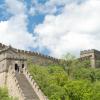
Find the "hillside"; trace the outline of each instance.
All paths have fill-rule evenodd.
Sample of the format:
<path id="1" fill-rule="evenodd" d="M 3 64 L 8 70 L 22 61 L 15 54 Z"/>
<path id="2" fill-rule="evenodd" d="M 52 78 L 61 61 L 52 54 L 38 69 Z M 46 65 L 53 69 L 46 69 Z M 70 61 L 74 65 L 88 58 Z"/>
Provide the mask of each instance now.
<path id="1" fill-rule="evenodd" d="M 65 67 L 53 65 L 49 66 L 46 67 L 37 65 L 29 64 L 28 69 L 32 76 L 36 81 L 42 90 L 45 94 L 47 97 L 48 95 L 49 100 L 100 100 L 100 69 L 93 69 L 88 66 L 89 65 L 87 61 L 81 62 L 81 63 L 78 61 L 69 61 L 69 67 Z"/>

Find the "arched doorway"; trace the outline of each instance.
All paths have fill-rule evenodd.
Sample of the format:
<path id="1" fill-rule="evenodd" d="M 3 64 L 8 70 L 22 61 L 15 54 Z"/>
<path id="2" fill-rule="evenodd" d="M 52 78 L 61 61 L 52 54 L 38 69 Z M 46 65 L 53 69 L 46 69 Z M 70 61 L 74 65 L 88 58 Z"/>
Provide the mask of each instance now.
<path id="1" fill-rule="evenodd" d="M 18 71 L 19 73 L 19 68 L 18 64 L 15 64 L 15 71 Z"/>
<path id="2" fill-rule="evenodd" d="M 22 70 L 24 68 L 24 64 L 22 64 Z"/>

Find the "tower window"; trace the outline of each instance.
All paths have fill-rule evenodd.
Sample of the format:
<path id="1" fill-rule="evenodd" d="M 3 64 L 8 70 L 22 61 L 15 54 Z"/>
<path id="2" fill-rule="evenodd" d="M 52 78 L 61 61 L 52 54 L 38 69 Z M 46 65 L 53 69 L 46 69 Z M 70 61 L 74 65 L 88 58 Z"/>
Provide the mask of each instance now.
<path id="1" fill-rule="evenodd" d="M 22 64 L 22 68 L 24 68 L 24 64 Z"/>

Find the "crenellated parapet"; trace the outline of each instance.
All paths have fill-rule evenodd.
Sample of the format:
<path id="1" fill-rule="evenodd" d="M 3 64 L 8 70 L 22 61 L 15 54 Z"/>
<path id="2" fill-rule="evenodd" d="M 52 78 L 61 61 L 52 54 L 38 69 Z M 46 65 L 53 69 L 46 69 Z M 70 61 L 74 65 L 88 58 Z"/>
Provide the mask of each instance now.
<path id="1" fill-rule="evenodd" d="M 59 62 L 60 60 L 61 59 L 57 59 L 53 57 L 41 54 L 42 53 L 36 52 L 28 51 L 17 49 L 14 48 L 15 51 L 16 49 L 17 53 L 18 53 L 29 56 L 35 56 L 40 57 L 44 59 L 51 60 L 54 62 Z"/>
<path id="2" fill-rule="evenodd" d="M 41 90 L 39 86 L 36 82 L 26 68 L 25 70 L 24 68 L 24 75 L 25 75 L 27 79 L 30 83 L 35 92 L 38 96 L 40 100 L 49 100 L 47 96 L 45 96 L 45 95 Z"/>
<path id="3" fill-rule="evenodd" d="M 41 52 L 28 51 L 14 48 L 10 46 L 7 46 L 1 43 L 0 44 L 0 48 L 1 50 L 7 47 L 11 47 L 14 51 L 20 55 L 21 55 L 31 58 L 29 57 L 34 57 L 34 56 L 41 59 L 41 60 L 45 60 L 46 63 L 47 60 L 53 62 L 51 63 L 55 63 L 59 64 L 63 61 L 60 59 L 59 59 L 49 56 L 39 53 Z"/>
<path id="4" fill-rule="evenodd" d="M 100 56 L 100 51 L 93 49 L 88 49 L 90 50 L 85 50 L 80 52 L 80 55 L 88 54 L 92 53 L 99 54 Z"/>
<path id="5" fill-rule="evenodd" d="M 90 50 L 85 50 L 80 52 L 80 55 L 86 54 L 93 53 L 97 50 L 94 49 L 88 49 Z"/>
<path id="6" fill-rule="evenodd" d="M 26 98 L 20 86 L 19 87 L 19 83 L 16 77 L 15 71 L 11 68 L 10 67 L 8 75 L 8 79 L 5 81 L 7 81 L 7 85 L 9 92 L 10 95 L 13 96 L 19 97 L 19 100 L 25 100 Z M 12 83 L 11 84 L 11 82 L 12 82 Z"/>
<path id="7" fill-rule="evenodd" d="M 80 58 L 81 60 L 85 60 L 89 59 L 91 63 L 91 67 L 95 68 L 100 67 L 100 51 L 93 49 L 89 50 L 85 50 L 80 52 Z"/>

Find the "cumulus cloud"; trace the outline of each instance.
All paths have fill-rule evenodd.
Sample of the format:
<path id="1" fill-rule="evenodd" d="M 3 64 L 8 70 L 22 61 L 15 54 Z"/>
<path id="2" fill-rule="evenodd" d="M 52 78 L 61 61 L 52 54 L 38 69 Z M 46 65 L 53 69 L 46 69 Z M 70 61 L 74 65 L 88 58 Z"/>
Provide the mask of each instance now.
<path id="1" fill-rule="evenodd" d="M 50 50 L 52 56 L 59 57 L 60 57 L 67 52 L 71 52 L 76 53 L 80 51 L 81 50 L 85 49 L 89 49 L 93 48 L 100 49 L 99 42 L 100 42 L 99 37 L 100 39 L 100 19 L 99 21 L 100 15 L 100 1 L 98 0 L 86 0 L 86 1 L 80 4 L 74 3 L 70 3 L 69 5 L 66 3 L 62 10 L 62 13 L 58 15 L 56 15 L 50 14 L 46 15 L 44 22 L 41 24 L 37 25 L 34 31 L 36 34 L 37 32 L 37 37 L 35 37 L 39 40 L 37 40 L 38 44 L 42 44 L 40 46 L 40 48 L 44 47 Z M 54 0 L 50 0 L 52 1 Z"/>
<path id="2" fill-rule="evenodd" d="M 70 52 L 75 54 L 79 54 L 79 51 L 85 49 L 92 49 L 90 48 L 100 49 L 99 43 L 100 41 L 100 19 L 99 21 L 100 15 L 100 1 L 98 0 L 49 0 L 43 4 L 38 2 L 36 1 L 38 0 L 32 0 L 34 1 L 29 13 L 34 15 L 37 13 L 43 13 L 45 16 L 43 23 L 36 25 L 36 26 L 33 33 L 29 33 L 27 29 L 28 19 L 27 11 L 27 7 L 25 5 L 24 0 L 5 0 L 5 4 L 7 9 L 7 12 L 11 14 L 12 16 L 6 21 L 1 21 L 0 24 L 0 42 L 4 43 L 9 45 L 10 44 L 15 47 L 23 49 L 27 49 L 30 47 L 34 48 L 38 48 L 42 51 L 44 47 L 50 51 L 50 55 L 55 57 L 59 57 L 59 58 L 67 52 Z M 81 3 L 77 2 L 81 1 Z M 32 35 L 35 34 L 35 36 Z"/>
<path id="3" fill-rule="evenodd" d="M 69 0 L 48 0 L 43 4 L 38 2 L 38 0 L 32 0 L 32 7 L 30 8 L 30 12 L 28 12 L 32 15 L 34 15 L 38 13 L 50 14 L 54 14 L 60 11 L 60 10 L 65 4 L 69 2 Z M 59 7 L 58 8 L 58 6 L 59 6 Z"/>
<path id="4" fill-rule="evenodd" d="M 5 43 L 3 44 L 11 45 L 18 48 L 24 49 L 28 49 L 29 47 L 33 47 L 33 43 L 34 39 L 32 35 L 33 34 L 28 33 L 27 30 L 27 15 L 25 14 L 26 8 L 23 2 L 22 1 L 14 0 L 5 0 L 5 4 L 7 8 L 7 11 L 12 14 L 12 16 L 9 20 L 5 21 L 1 21 L 0 24 L 0 42 Z"/>
<path id="5" fill-rule="evenodd" d="M 74 2 L 75 3 L 81 3 L 86 0 L 45 0 L 47 1 L 43 3 L 43 4 L 39 2 L 37 1 L 39 0 L 32 0 L 32 4 L 30 9 L 29 14 L 33 15 L 33 16 L 39 13 L 46 14 L 53 14 L 60 13 L 62 9 L 65 5 L 69 5 L 69 4 Z"/>

